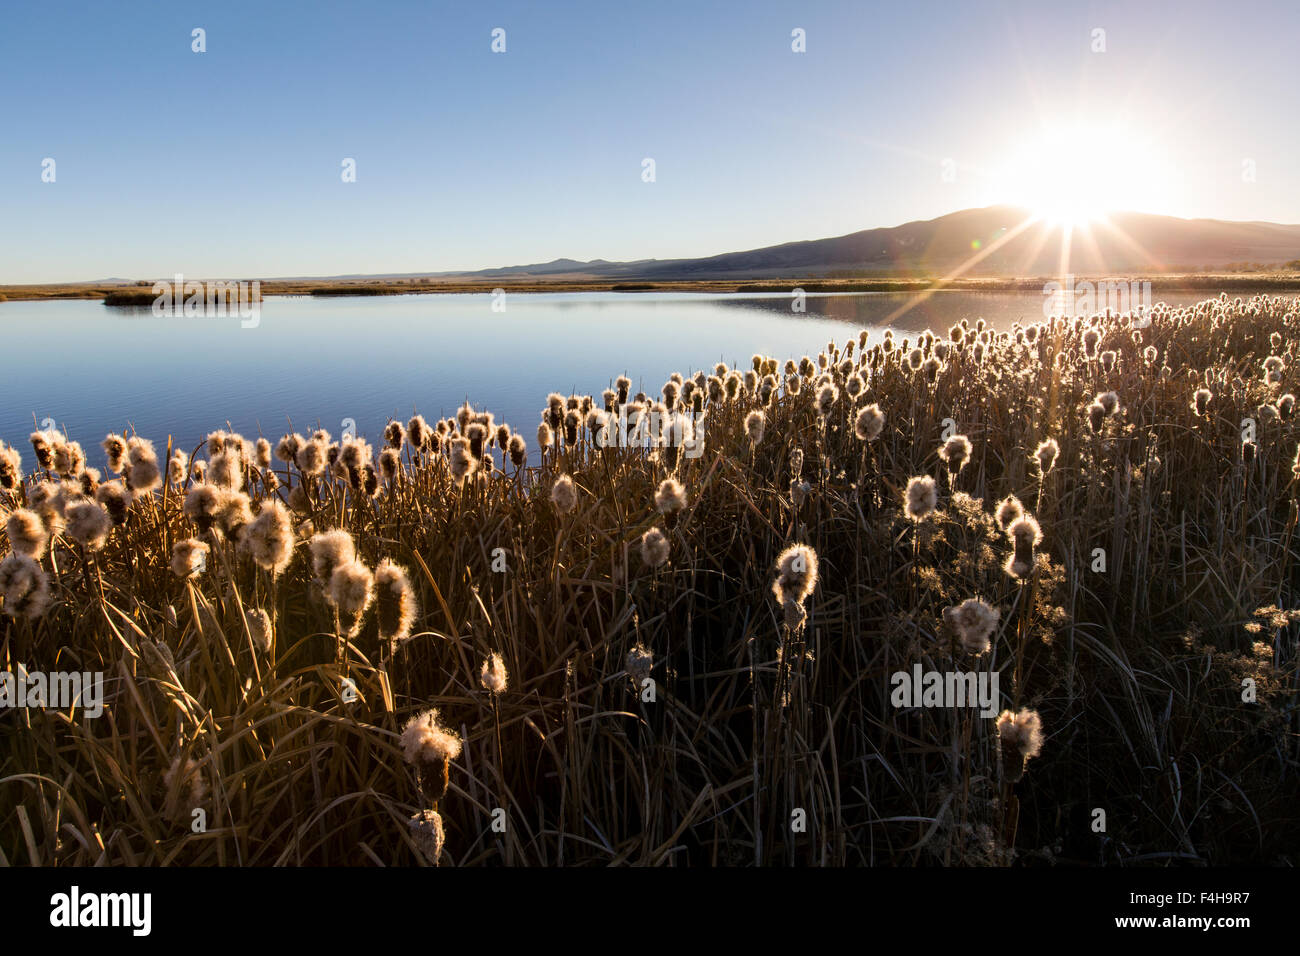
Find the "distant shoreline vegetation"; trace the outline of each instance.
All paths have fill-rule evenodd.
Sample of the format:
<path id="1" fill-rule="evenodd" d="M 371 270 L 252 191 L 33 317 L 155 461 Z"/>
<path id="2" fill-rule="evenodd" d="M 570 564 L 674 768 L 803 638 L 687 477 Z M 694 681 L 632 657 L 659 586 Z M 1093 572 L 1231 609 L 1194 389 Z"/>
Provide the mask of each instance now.
<path id="1" fill-rule="evenodd" d="M 652 281 L 613 281 L 606 279 L 574 279 L 496 278 L 485 280 L 452 279 L 330 280 L 261 280 L 261 296 L 297 295 L 318 297 L 490 293 L 498 287 L 512 293 L 605 292 L 787 293 L 798 287 L 809 293 L 903 293 L 933 291 L 1042 293 L 1044 284 L 1060 277 L 966 277 L 945 282 L 939 277 L 849 277 Z M 1075 274 L 1075 279 L 1150 281 L 1155 294 L 1198 291 L 1254 293 L 1300 291 L 1300 271 L 1293 273 L 1257 273 L 1137 274 L 1121 276 Z M 46 299 L 102 299 L 107 306 L 150 306 L 156 298 L 151 279 L 132 284 L 111 285 L 102 283 L 0 286 L 0 302 Z"/>

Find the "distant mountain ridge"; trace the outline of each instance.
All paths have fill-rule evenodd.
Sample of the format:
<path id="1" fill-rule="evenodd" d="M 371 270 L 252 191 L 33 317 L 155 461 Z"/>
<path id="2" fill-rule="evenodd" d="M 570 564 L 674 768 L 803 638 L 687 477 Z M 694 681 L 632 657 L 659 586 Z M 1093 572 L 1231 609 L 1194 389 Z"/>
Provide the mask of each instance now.
<path id="1" fill-rule="evenodd" d="M 579 277 L 637 280 L 702 280 L 906 272 L 945 274 L 973 262 L 966 275 L 1047 275 L 1061 273 L 1065 226 L 1039 221 L 1020 228 L 1030 217 L 1026 211 L 1008 205 L 964 210 L 933 219 L 864 230 L 837 237 L 793 242 L 699 258 L 613 262 L 601 259 L 585 262 L 564 258 L 548 262 L 438 275 L 471 278 Z M 1279 264 L 1300 259 L 1300 226 L 1258 221 L 1240 222 L 1123 212 L 1071 232 L 1068 271 L 1079 274 L 1172 271 L 1247 262 Z"/>

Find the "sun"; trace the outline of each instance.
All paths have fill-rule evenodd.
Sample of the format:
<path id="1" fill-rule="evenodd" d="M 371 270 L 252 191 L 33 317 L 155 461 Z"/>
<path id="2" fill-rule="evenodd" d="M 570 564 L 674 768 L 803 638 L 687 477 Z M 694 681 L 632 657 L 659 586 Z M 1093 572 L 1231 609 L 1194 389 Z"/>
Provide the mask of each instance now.
<path id="1" fill-rule="evenodd" d="M 1061 226 L 1085 226 L 1116 210 L 1149 209 L 1167 199 L 1168 176 L 1155 154 L 1133 130 L 1111 123 L 1076 121 L 1044 128 L 1011 152 L 998 178 L 1001 201 L 1027 208 L 1037 219 Z"/>

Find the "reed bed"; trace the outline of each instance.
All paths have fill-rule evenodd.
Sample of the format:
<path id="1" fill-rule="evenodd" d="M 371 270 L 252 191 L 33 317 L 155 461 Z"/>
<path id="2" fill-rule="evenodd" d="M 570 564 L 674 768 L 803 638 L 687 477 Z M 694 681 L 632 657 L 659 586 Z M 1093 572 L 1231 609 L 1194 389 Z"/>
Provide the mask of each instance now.
<path id="1" fill-rule="evenodd" d="M 54 865 L 1028 865 L 1297 862 L 1297 425 L 1291 393 L 1300 299 L 1219 297 L 1185 309 L 1052 320 L 996 334 L 978 322 L 909 340 L 855 338 L 812 356 L 678 375 L 647 397 L 621 377 L 600 397 L 551 395 L 539 424 L 519 432 L 466 405 L 453 420 L 391 422 L 372 441 L 320 432 L 256 440 L 216 431 L 199 449 L 156 448 L 138 435 L 107 436 L 103 474 L 59 432 L 0 447 L 0 652 L 5 672 L 102 672 L 106 699 L 98 718 L 76 707 L 0 709 L 0 863 Z M 968 707 L 897 705 L 890 675 L 924 669 L 998 676 L 997 716 Z M 631 442 L 612 441 L 619 406 L 630 407 Z"/>

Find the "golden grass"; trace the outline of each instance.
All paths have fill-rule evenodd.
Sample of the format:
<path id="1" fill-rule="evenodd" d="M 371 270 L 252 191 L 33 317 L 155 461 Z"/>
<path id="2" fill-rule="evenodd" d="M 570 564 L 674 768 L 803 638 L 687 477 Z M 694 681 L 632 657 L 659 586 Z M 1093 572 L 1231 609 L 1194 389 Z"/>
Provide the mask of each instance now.
<path id="1" fill-rule="evenodd" d="M 1163 313 L 1143 332 L 1120 317 L 1038 326 L 1032 346 L 1007 335 L 948 351 L 941 368 L 911 372 L 904 348 L 833 349 L 826 363 L 839 397 L 820 418 L 813 372 L 793 396 L 782 381 L 766 403 L 744 389 L 707 400 L 703 454 L 594 446 L 586 426 L 522 470 L 505 463 L 456 485 L 444 454 L 403 451 L 401 471 L 372 498 L 343 479 L 311 479 L 277 462 L 275 484 L 254 468 L 246 488 L 254 504 L 306 484 L 309 500 L 295 558 L 277 580 L 255 566 L 231 537 L 211 532 L 208 569 L 188 582 L 169 571 L 173 543 L 201 533 L 182 513 L 183 488 L 138 496 L 102 550 L 89 553 L 61 535 L 43 560 L 55 601 L 39 619 L 0 618 L 0 667 L 104 672 L 109 694 L 102 718 L 52 710 L 0 711 L 0 863 L 137 865 L 404 864 L 424 862 L 407 821 L 427 806 L 397 742 L 406 719 L 431 707 L 465 741 L 438 809 L 447 829 L 442 864 L 958 864 L 1296 861 L 1297 629 L 1283 610 L 1297 608 L 1295 418 L 1264 423 L 1257 408 L 1287 392 L 1300 331 L 1300 300 L 1262 297 Z M 331 528 L 347 529 L 367 567 L 387 557 L 408 569 L 419 603 L 412 637 L 388 655 L 371 609 L 352 637 L 320 594 L 302 538 Z M 927 670 L 998 672 L 1005 709 L 1035 709 L 1047 739 L 1020 781 L 1002 759 L 994 722 L 969 709 L 892 707 L 889 675 L 919 663 Z M 798 542 L 816 551 L 819 579 L 799 628 L 772 599 L 778 554 Z M 1043 527 L 1036 569 L 1022 582 L 1002 570 L 1013 546 L 992 513 L 1013 492 Z M 979 597 L 1001 612 L 988 654 L 972 659 L 945 620 L 944 608 Z M 907 480 L 927 473 L 938 481 L 938 510 L 916 525 L 901 512 Z M 953 474 L 939 460 L 947 418 L 972 442 L 971 457 Z M 633 647 L 652 651 L 655 701 L 645 701 L 625 670 Z M 886 415 L 881 436 L 867 443 L 854 436 L 855 411 L 874 402 Z M 265 608 L 276 622 L 273 650 L 256 648 L 246 609 Z M 641 537 L 655 527 L 669 540 L 669 562 L 654 568 L 642 561 Z M 480 685 L 482 663 L 500 652 L 510 684 L 498 698 Z M 669 475 L 682 482 L 687 507 L 660 514 L 654 494 Z M 1085 407 L 1110 390 L 1121 407 L 1094 434 Z M 1054 469 L 1041 481 L 1030 456 L 1049 436 L 1061 445 Z M 573 476 L 578 504 L 561 515 L 550 495 L 560 474 Z M 1110 372 L 1083 351 L 1089 329 L 1117 358 Z M 762 440 L 751 445 L 743 423 L 760 406 L 766 418 Z M 1286 364 L 1279 385 L 1265 382 L 1262 361 L 1276 352 Z M 1259 420 L 1253 458 L 1243 456 L 1242 418 Z M 1214 398 L 1198 418 L 1191 394 L 1208 379 Z M 31 501 L 37 474 L 9 496 L 7 509 Z M 1242 703 L 1242 679 L 1257 681 L 1258 702 Z M 1106 810 L 1107 833 L 1091 830 L 1093 808 Z M 867 380 L 856 400 L 844 388 L 853 373 Z M 191 830 L 195 806 L 206 812 L 206 831 Z"/>

